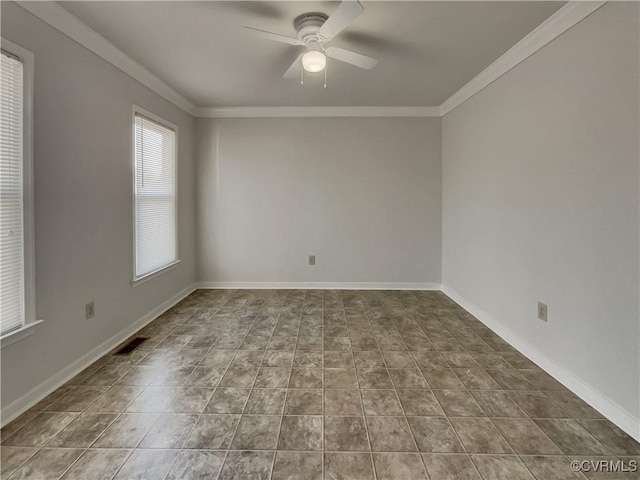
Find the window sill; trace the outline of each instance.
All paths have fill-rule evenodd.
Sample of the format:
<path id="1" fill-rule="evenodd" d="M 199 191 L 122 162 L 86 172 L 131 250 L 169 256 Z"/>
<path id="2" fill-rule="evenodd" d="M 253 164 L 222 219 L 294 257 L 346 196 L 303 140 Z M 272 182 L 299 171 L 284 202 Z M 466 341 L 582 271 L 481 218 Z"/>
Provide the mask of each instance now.
<path id="1" fill-rule="evenodd" d="M 43 323 L 43 320 L 38 320 L 25 325 L 19 329 L 8 333 L 1 337 L 0 338 L 0 349 L 4 349 L 4 348 L 25 338 L 33 334 L 37 325 Z"/>
<path id="2" fill-rule="evenodd" d="M 178 260 L 160 269 L 133 280 L 131 282 L 131 286 L 134 288 L 151 280 L 173 269 L 178 266 L 181 262 L 181 260 Z"/>

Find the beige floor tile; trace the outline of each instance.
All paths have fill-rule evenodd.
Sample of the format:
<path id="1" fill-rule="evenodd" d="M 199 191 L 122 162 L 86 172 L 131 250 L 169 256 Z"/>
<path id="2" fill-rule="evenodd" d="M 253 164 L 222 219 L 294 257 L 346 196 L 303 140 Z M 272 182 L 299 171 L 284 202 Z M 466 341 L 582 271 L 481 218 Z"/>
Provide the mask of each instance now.
<path id="1" fill-rule="evenodd" d="M 157 479 L 164 478 L 169 471 L 175 459 L 178 454 L 178 450 L 135 450 L 127 460 L 113 480 L 150 479 Z"/>
<path id="2" fill-rule="evenodd" d="M 90 449 L 85 451 L 79 459 L 65 474 L 61 480 L 111 480 L 116 473 L 131 454 L 133 450 L 123 449 Z"/>
<path id="3" fill-rule="evenodd" d="M 321 415 L 323 412 L 323 390 L 319 389 L 289 389 L 286 397 L 285 414 L 292 415 Z"/>
<path id="4" fill-rule="evenodd" d="M 584 480 L 585 477 L 580 473 L 572 470 L 570 464 L 571 461 L 568 457 L 560 455 L 552 456 L 541 455 L 525 456 L 520 455 L 521 460 L 534 476 L 535 478 L 540 480 L 553 478 L 561 480 Z"/>
<path id="5" fill-rule="evenodd" d="M 571 472 L 569 460 L 640 462 L 640 445 L 442 293 L 421 291 L 198 290 L 141 330 L 147 341 L 130 355 L 115 355 L 113 350 L 2 429 L 2 478 L 88 480 L 140 479 L 209 480 L 249 478 L 298 479 L 414 479 L 445 480 L 592 479 L 638 480 L 637 474 L 621 472 Z"/>
<path id="6" fill-rule="evenodd" d="M 38 447 L 20 447 L 2 446 L 0 449 L 0 478 L 5 479 L 13 472 L 24 463 L 38 451 Z"/>
<path id="7" fill-rule="evenodd" d="M 244 413 L 251 414 L 274 415 L 282 415 L 284 407 L 287 390 L 285 389 L 253 389 L 245 407 Z"/>
<path id="8" fill-rule="evenodd" d="M 213 415 L 205 414 L 200 416 L 197 422 L 185 443 L 185 448 L 194 449 L 223 449 L 228 448 L 235 432 L 241 415 Z"/>
<path id="9" fill-rule="evenodd" d="M 273 465 L 275 452 L 271 451 L 230 451 L 226 458 L 219 476 L 219 480 L 235 480 L 244 478 L 249 479 L 268 479 Z"/>
<path id="10" fill-rule="evenodd" d="M 45 412 L 36 416 L 13 434 L 2 441 L 2 445 L 17 446 L 43 446 L 48 442 L 64 428 L 79 416 L 79 413 L 53 413 Z"/>
<path id="11" fill-rule="evenodd" d="M 39 451 L 11 474 L 8 478 L 10 480 L 54 480 L 59 478 L 80 456 L 84 450 L 80 449 L 55 448 L 55 449 L 44 448 Z"/>
<path id="12" fill-rule="evenodd" d="M 100 413 L 84 413 L 79 416 L 52 439 L 47 445 L 47 447 L 63 447 L 67 448 L 74 447 L 89 447 L 100 435 L 116 418 L 116 414 Z"/>
<path id="13" fill-rule="evenodd" d="M 363 415 L 363 410 L 362 403 L 359 389 L 327 389 L 324 393 L 324 411 L 325 415 Z"/>
<path id="14" fill-rule="evenodd" d="M 236 450 L 270 450 L 276 448 L 278 441 L 278 436 L 282 419 L 282 416 L 247 415 L 243 415 L 235 432 L 230 448 Z"/>
<path id="15" fill-rule="evenodd" d="M 481 480 L 480 475 L 468 455 L 464 454 L 422 454 L 423 459 L 428 473 L 432 479 L 443 480 Z"/>
<path id="16" fill-rule="evenodd" d="M 325 478 L 334 479 L 347 479 L 370 480 L 375 479 L 374 474 L 371 453 L 357 453 L 347 452 L 343 453 L 335 452 L 327 452 L 324 456 Z"/>
<path id="17" fill-rule="evenodd" d="M 204 413 L 209 414 L 230 414 L 232 413 L 239 414 L 243 412 L 251 391 L 250 389 L 220 387 L 216 389 L 204 410 Z"/>
<path id="18" fill-rule="evenodd" d="M 421 452 L 442 453 L 458 453 L 465 451 L 457 435 L 447 419 L 440 417 L 408 417 L 408 421 L 416 441 L 418 448 Z"/>
<path id="19" fill-rule="evenodd" d="M 197 450 L 192 451 L 186 450 L 182 450 L 178 455 L 170 471 L 165 480 L 216 480 L 221 469 L 226 455 L 225 451 Z"/>
<path id="20" fill-rule="evenodd" d="M 323 446 L 323 416 L 289 416 L 285 415 L 283 419 L 281 427 L 278 445 L 278 449 L 285 450 L 322 450 Z"/>
<path id="21" fill-rule="evenodd" d="M 444 412 L 432 391 L 424 389 L 410 390 L 399 389 L 397 392 L 403 408 L 406 415 L 411 416 L 444 416 Z"/>
<path id="22" fill-rule="evenodd" d="M 161 414 L 159 418 L 143 438 L 138 447 L 141 448 L 180 449 L 198 420 L 198 414 L 167 413 L 169 414 Z"/>
<path id="23" fill-rule="evenodd" d="M 379 390 L 377 389 L 362 389 L 361 392 L 364 409 L 366 415 L 402 415 L 403 411 L 397 397 L 396 391 L 392 389 Z"/>
<path id="24" fill-rule="evenodd" d="M 323 480 L 323 456 L 322 452 L 300 452 L 278 451 L 276 455 L 273 470 L 272 480 Z"/>
<path id="25" fill-rule="evenodd" d="M 334 451 L 366 451 L 370 450 L 367 435 L 367 428 L 365 424 L 364 417 L 354 416 L 324 416 L 324 446 L 325 450 Z"/>
<path id="26" fill-rule="evenodd" d="M 512 449 L 500 433 L 491 422 L 488 418 L 480 417 L 456 417 L 449 419 L 453 427 L 468 453 L 512 453 Z"/>
<path id="27" fill-rule="evenodd" d="M 411 480 L 427 480 L 428 478 L 423 462 L 419 454 L 415 453 L 374 453 L 373 458 L 378 480 L 394 480 L 398 479 Z"/>
<path id="28" fill-rule="evenodd" d="M 406 417 L 398 416 L 383 417 L 381 416 L 374 416 L 366 418 L 372 450 L 380 452 L 407 452 L 416 451 L 416 445 L 408 425 Z"/>
<path id="29" fill-rule="evenodd" d="M 515 418 L 495 418 L 493 422 L 517 454 L 532 455 L 542 455 L 546 454 L 553 455 L 561 454 L 560 450 L 551 440 L 532 420 Z"/>

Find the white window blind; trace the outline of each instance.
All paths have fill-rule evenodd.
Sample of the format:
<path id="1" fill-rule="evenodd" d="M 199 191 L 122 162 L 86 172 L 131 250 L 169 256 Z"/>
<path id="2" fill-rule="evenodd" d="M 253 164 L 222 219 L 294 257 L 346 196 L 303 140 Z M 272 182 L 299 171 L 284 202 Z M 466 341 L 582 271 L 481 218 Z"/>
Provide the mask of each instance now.
<path id="1" fill-rule="evenodd" d="M 135 159 L 135 273 L 136 279 L 153 273 L 177 261 L 176 222 L 176 192 L 175 131 L 139 113 L 135 113 L 134 141 Z"/>
<path id="2" fill-rule="evenodd" d="M 3 50 L 1 56 L 0 111 L 0 256 L 0 336 L 22 327 L 25 320 L 25 284 L 23 202 L 24 120 L 23 63 L 17 58 Z"/>

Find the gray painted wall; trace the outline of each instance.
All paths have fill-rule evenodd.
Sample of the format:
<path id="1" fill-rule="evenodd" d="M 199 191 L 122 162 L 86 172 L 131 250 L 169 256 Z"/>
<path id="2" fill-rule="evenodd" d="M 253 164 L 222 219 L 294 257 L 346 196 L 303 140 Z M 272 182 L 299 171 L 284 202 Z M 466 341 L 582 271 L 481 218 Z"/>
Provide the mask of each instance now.
<path id="1" fill-rule="evenodd" d="M 200 153 L 198 157 L 198 276 L 201 281 L 242 282 L 441 282 L 441 122 L 439 118 L 296 118 L 290 119 L 197 119 L 197 128 Z M 308 266 L 309 254 L 316 255 L 316 267 Z"/>
<path id="2" fill-rule="evenodd" d="M 443 283 L 496 319 L 515 334 L 635 417 L 639 418 L 640 347 L 639 342 L 639 132 L 638 3 L 609 3 L 443 118 Z M 537 320 L 537 300 L 548 303 L 548 324 Z"/>
<path id="3" fill-rule="evenodd" d="M 2 349 L 2 407 L 8 405 L 195 281 L 195 249 L 193 119 L 128 76 L 13 3 L 2 2 L 2 36 L 35 54 L 35 159 L 36 287 L 37 317 L 45 320 L 33 336 Z M 131 285 L 133 258 L 131 131 L 131 108 L 135 103 L 179 126 L 178 178 L 179 186 L 179 247 L 182 263 L 175 269 L 134 289 Z M 85 321 L 84 303 L 95 299 L 96 317 Z"/>

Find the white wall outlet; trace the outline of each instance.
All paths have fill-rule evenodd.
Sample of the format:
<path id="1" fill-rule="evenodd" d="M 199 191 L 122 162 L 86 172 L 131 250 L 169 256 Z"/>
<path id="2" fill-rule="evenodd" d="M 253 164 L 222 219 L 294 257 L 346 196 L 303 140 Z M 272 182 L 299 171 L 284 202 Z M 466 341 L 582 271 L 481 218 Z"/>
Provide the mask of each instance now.
<path id="1" fill-rule="evenodd" d="M 316 263 L 315 255 L 309 255 L 309 265 L 315 265 Z"/>
<path id="2" fill-rule="evenodd" d="M 86 319 L 94 318 L 95 314 L 95 304 L 93 300 L 85 305 L 85 315 Z"/>
<path id="3" fill-rule="evenodd" d="M 547 323 L 547 305 L 539 301 L 538 304 L 538 318 L 543 321 Z"/>

